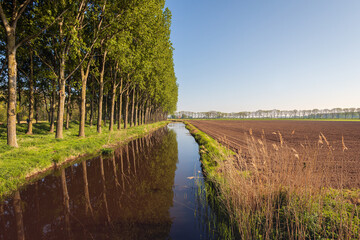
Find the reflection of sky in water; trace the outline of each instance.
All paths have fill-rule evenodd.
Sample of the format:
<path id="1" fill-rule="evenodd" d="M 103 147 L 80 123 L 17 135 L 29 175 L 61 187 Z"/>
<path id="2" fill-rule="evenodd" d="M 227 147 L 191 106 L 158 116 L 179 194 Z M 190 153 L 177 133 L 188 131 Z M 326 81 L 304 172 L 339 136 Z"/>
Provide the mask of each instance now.
<path id="1" fill-rule="evenodd" d="M 200 162 L 200 158 L 198 145 L 193 137 L 189 133 L 184 124 L 180 123 L 173 123 L 168 125 L 168 128 L 176 132 L 177 136 L 178 150 L 178 161 L 175 176 L 173 206 L 170 210 L 170 215 L 173 221 L 170 233 L 170 236 L 174 239 L 210 239 L 199 225 L 199 222 L 205 225 L 204 219 L 196 219 L 204 216 L 196 214 L 199 207 L 197 204 L 197 196 L 198 186 L 194 177 L 202 177 Z"/>

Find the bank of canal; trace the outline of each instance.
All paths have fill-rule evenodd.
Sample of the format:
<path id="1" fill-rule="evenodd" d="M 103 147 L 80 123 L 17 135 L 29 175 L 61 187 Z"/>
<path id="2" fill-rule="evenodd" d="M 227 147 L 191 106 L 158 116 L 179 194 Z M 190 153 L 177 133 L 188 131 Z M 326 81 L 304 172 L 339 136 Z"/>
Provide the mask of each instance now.
<path id="1" fill-rule="evenodd" d="M 219 234 L 217 218 L 212 207 L 208 204 L 204 189 L 204 180 L 202 174 L 198 145 L 183 123 L 171 123 L 167 127 L 160 129 L 145 137 L 135 140 L 117 149 L 108 156 L 99 156 L 93 159 L 77 162 L 66 168 L 59 169 L 51 174 L 19 190 L 11 197 L 0 203 L 0 239 L 180 239 L 217 239 Z"/>

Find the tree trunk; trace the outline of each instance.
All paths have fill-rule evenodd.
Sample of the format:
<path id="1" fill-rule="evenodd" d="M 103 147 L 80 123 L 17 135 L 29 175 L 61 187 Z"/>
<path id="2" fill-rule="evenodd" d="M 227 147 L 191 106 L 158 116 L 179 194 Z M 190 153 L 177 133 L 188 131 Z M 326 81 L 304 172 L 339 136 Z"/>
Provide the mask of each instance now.
<path id="1" fill-rule="evenodd" d="M 136 127 L 138 124 L 138 113 L 139 109 L 138 104 L 139 106 L 138 99 L 138 92 L 136 92 L 136 96 L 135 111 L 135 123 L 134 123 Z"/>
<path id="2" fill-rule="evenodd" d="M 57 120 L 56 135 L 56 139 L 63 139 L 63 127 L 64 117 L 65 97 L 65 82 L 66 84 L 65 77 L 65 54 L 63 53 L 61 57 L 60 68 L 59 75 L 59 79 L 58 108 Z"/>
<path id="3" fill-rule="evenodd" d="M 140 105 L 139 111 L 139 115 L 138 124 L 141 125 L 142 125 L 142 106 Z"/>
<path id="4" fill-rule="evenodd" d="M 92 93 L 90 105 L 90 126 L 91 128 L 93 124 L 94 112 L 94 98 L 95 94 L 94 92 L 94 88 L 93 86 L 92 86 L 91 90 L 92 89 L 91 93 Z M 93 83 L 91 84 L 93 85 Z"/>
<path id="5" fill-rule="evenodd" d="M 122 99 L 121 88 L 120 86 L 120 91 L 119 98 L 118 103 L 119 101 L 118 108 L 119 106 L 118 111 L 118 125 L 117 127 L 119 131 L 121 129 L 122 113 Z"/>
<path id="6" fill-rule="evenodd" d="M 145 120 L 145 124 L 147 124 L 151 122 L 151 107 L 147 107 L 146 109 Z"/>
<path id="7" fill-rule="evenodd" d="M 109 131 L 113 131 L 114 119 L 115 106 L 116 90 L 116 79 L 113 79 L 112 93 L 111 104 L 110 116 Z"/>
<path id="8" fill-rule="evenodd" d="M 98 111 L 97 128 L 97 132 L 100 133 L 101 133 L 102 117 L 102 111 L 103 97 L 104 81 L 105 65 L 106 61 L 107 51 L 105 50 L 102 57 L 102 67 L 100 73 L 99 88 L 100 86 L 99 93 L 99 102 Z"/>
<path id="9" fill-rule="evenodd" d="M 105 107 L 104 120 L 104 126 L 106 126 L 106 122 L 108 115 L 108 101 L 107 97 L 109 96 L 105 96 L 105 100 L 104 98 L 105 103 Z"/>
<path id="10" fill-rule="evenodd" d="M 17 116 L 17 124 L 20 124 L 21 122 L 21 113 L 20 115 L 21 111 L 21 88 L 20 84 L 17 85 L 18 91 L 18 102 L 17 104 L 18 108 L 16 118 Z"/>
<path id="11" fill-rule="evenodd" d="M 34 102 L 35 115 L 35 119 L 37 125 L 39 119 L 38 106 L 38 99 L 39 97 L 37 93 L 37 98 L 35 95 Z"/>
<path id="12" fill-rule="evenodd" d="M 122 114 L 122 93 L 123 89 L 122 91 L 123 83 L 123 79 L 121 76 L 120 82 L 119 97 L 118 106 L 119 104 L 118 119 L 118 130 L 122 129 L 121 128 Z"/>
<path id="13" fill-rule="evenodd" d="M 28 129 L 26 134 L 31 135 L 33 134 L 32 128 L 33 130 L 33 125 L 32 120 L 33 122 L 34 104 L 34 86 L 33 63 L 33 52 L 31 49 L 30 56 L 30 67 L 29 86 L 29 108 L 28 125 Z"/>
<path id="14" fill-rule="evenodd" d="M 64 117 L 65 97 L 65 86 L 66 82 L 65 75 L 66 52 L 66 49 L 64 45 L 63 48 L 61 52 L 60 60 L 59 73 L 59 78 L 58 83 L 59 81 L 58 104 L 57 125 L 56 130 L 56 134 L 55 138 L 58 139 L 62 139 L 63 137 L 63 125 Z M 59 24 L 59 33 L 61 41 L 63 41 L 63 28 L 62 30 L 63 23 L 63 19 Z"/>
<path id="15" fill-rule="evenodd" d="M 54 132 L 54 126 L 55 110 L 56 93 L 55 86 L 55 82 L 56 81 L 52 80 L 52 97 L 50 101 L 50 131 L 51 133 Z"/>
<path id="16" fill-rule="evenodd" d="M 144 116 L 144 123 L 147 124 L 148 122 L 148 108 L 146 105 Z"/>
<path id="17" fill-rule="evenodd" d="M 71 103 L 71 84 L 69 84 L 68 87 L 68 92 L 67 107 L 66 122 L 66 127 L 67 131 L 69 129 L 70 119 L 70 113 L 71 109 L 70 111 Z"/>
<path id="18" fill-rule="evenodd" d="M 81 77 L 82 81 L 81 92 L 81 97 L 80 116 L 79 133 L 79 137 L 85 137 L 85 133 L 86 109 L 86 94 L 87 80 L 90 68 L 90 61 L 87 65 L 86 70 L 85 72 L 82 66 L 81 69 Z"/>
<path id="19" fill-rule="evenodd" d="M 7 145 L 14 147 L 18 147 L 16 135 L 16 89 L 17 73 L 16 50 L 16 46 L 15 27 L 7 26 L 6 32 L 7 38 L 7 48 L 8 70 L 8 96 L 7 119 Z M 3 18 L 4 27 L 6 25 Z"/>
<path id="20" fill-rule="evenodd" d="M 129 91 L 127 90 L 125 94 L 125 107 L 124 122 L 124 129 L 127 129 L 128 121 L 128 115 L 129 99 Z"/>
<path id="21" fill-rule="evenodd" d="M 133 88 L 132 99 L 132 109 L 131 114 L 130 118 L 131 116 L 130 123 L 130 127 L 133 127 L 134 125 L 134 119 L 135 103 L 135 87 Z"/>
<path id="22" fill-rule="evenodd" d="M 144 107 L 144 103 L 141 107 L 141 125 L 145 124 L 144 123 L 144 118 L 145 114 Z"/>

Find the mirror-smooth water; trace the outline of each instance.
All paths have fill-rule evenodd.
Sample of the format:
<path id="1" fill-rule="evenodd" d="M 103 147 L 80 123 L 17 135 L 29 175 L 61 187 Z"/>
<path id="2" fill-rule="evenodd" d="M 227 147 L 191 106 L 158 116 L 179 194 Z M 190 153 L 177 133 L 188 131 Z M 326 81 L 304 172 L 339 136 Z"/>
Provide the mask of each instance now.
<path id="1" fill-rule="evenodd" d="M 108 157 L 100 156 L 93 159 L 76 163 L 66 168 L 60 169 L 40 180 L 19 190 L 11 197 L 0 203 L 0 239 L 213 239 L 217 239 L 215 215 L 206 202 L 198 146 L 194 139 L 182 123 L 172 123 L 148 136 L 131 142 L 121 147 Z"/>

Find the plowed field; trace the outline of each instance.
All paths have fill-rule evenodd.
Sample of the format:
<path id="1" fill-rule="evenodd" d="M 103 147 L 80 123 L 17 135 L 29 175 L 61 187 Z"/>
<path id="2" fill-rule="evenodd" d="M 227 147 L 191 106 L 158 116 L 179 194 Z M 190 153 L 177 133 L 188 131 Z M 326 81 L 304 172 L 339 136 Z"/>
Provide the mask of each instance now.
<path id="1" fill-rule="evenodd" d="M 189 122 L 199 129 L 220 142 L 226 145 L 233 150 L 239 150 L 246 151 L 247 147 L 247 137 L 251 128 L 253 136 L 260 138 L 264 134 L 268 143 L 272 143 L 279 142 L 279 136 L 272 133 L 280 132 L 288 145 L 296 149 L 300 149 L 302 144 L 311 144 L 315 145 L 318 142 L 320 133 L 324 135 L 333 149 L 334 161 L 333 159 L 334 168 L 339 169 L 343 168 L 342 172 L 344 176 L 344 185 L 347 187 L 360 187 L 360 122 L 336 121 L 302 121 L 282 120 L 256 121 L 234 120 L 191 120 Z M 343 151 L 342 137 L 343 135 L 345 144 L 348 149 Z"/>

